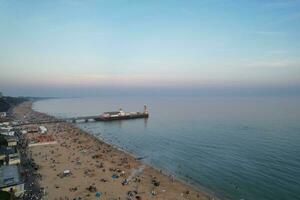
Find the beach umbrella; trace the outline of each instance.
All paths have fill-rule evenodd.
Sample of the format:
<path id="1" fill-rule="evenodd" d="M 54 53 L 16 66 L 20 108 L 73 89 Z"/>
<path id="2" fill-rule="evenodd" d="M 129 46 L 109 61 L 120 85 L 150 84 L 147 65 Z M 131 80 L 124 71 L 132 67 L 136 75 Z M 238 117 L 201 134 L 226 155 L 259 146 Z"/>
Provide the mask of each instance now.
<path id="1" fill-rule="evenodd" d="M 101 192 L 96 192 L 96 195 L 95 195 L 99 200 L 102 194 Z"/>

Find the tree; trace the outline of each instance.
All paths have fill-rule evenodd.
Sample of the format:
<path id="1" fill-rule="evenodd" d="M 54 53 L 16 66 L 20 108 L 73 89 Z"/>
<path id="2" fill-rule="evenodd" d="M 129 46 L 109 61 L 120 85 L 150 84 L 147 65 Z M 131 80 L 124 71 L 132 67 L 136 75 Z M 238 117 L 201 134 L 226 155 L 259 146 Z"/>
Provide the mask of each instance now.
<path id="1" fill-rule="evenodd" d="M 0 92 L 0 99 L 2 96 L 2 92 Z"/>
<path id="2" fill-rule="evenodd" d="M 4 191 L 0 191 L 0 199 L 3 200 L 10 200 L 11 198 L 11 196 L 9 192 Z"/>
<path id="3" fill-rule="evenodd" d="M 5 139 L 3 135 L 0 135 L 0 146 L 7 146 L 8 144 L 7 140 Z"/>

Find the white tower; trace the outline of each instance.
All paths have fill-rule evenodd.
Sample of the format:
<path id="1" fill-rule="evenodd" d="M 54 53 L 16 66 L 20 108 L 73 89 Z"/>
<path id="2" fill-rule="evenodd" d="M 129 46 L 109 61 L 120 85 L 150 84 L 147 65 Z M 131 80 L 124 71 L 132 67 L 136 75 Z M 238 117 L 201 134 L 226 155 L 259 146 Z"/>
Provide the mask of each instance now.
<path id="1" fill-rule="evenodd" d="M 124 116 L 125 114 L 125 113 L 122 109 L 121 107 L 119 110 L 119 115 Z"/>
<path id="2" fill-rule="evenodd" d="M 146 105 L 144 105 L 144 113 L 147 114 L 148 114 L 148 110 Z"/>

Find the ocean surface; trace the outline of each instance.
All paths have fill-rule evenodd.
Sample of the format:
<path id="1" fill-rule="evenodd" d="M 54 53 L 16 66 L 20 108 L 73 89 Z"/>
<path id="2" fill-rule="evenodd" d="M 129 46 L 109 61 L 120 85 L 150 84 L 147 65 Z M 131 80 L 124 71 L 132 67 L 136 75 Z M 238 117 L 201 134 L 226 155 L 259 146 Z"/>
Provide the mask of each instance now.
<path id="1" fill-rule="evenodd" d="M 80 123 L 76 125 L 107 142 L 117 146 L 137 156 L 146 157 L 143 161 L 192 184 L 202 188 L 223 199 L 243 200 L 300 200 L 300 97 L 223 97 L 121 97 L 94 98 L 49 99 L 35 102 L 34 109 L 60 118 L 77 116 L 96 115 L 106 111 L 113 111 L 121 108 L 125 111 L 142 111 L 144 103 L 148 105 L 150 116 L 147 120 L 143 119 L 109 122 Z"/>

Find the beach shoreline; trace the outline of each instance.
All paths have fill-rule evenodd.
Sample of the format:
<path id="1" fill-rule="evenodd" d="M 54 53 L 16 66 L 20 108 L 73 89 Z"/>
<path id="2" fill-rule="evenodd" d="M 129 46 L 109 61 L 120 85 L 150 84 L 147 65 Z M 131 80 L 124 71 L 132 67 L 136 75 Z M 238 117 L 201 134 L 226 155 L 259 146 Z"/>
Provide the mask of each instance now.
<path id="1" fill-rule="evenodd" d="M 79 197 L 82 199 L 94 199 L 97 192 L 101 195 L 101 199 L 187 199 L 219 199 L 214 196 L 181 180 L 178 180 L 162 171 L 142 162 L 138 160 L 130 153 L 123 149 L 111 144 L 107 143 L 93 135 L 77 127 L 70 123 L 62 122 L 52 124 L 43 124 L 48 130 L 47 135 L 53 137 L 57 144 L 50 145 L 45 145 L 30 147 L 29 151 L 32 157 L 39 167 L 38 171 L 41 175 L 40 185 L 45 189 L 46 199 L 74 199 Z M 55 117 L 32 110 L 32 102 L 26 102 L 16 106 L 13 110 L 13 114 L 15 118 L 20 120 L 45 119 L 55 119 Z M 27 140 L 34 136 L 34 134 L 26 134 Z M 62 173 L 67 170 L 71 172 L 66 177 Z"/>

